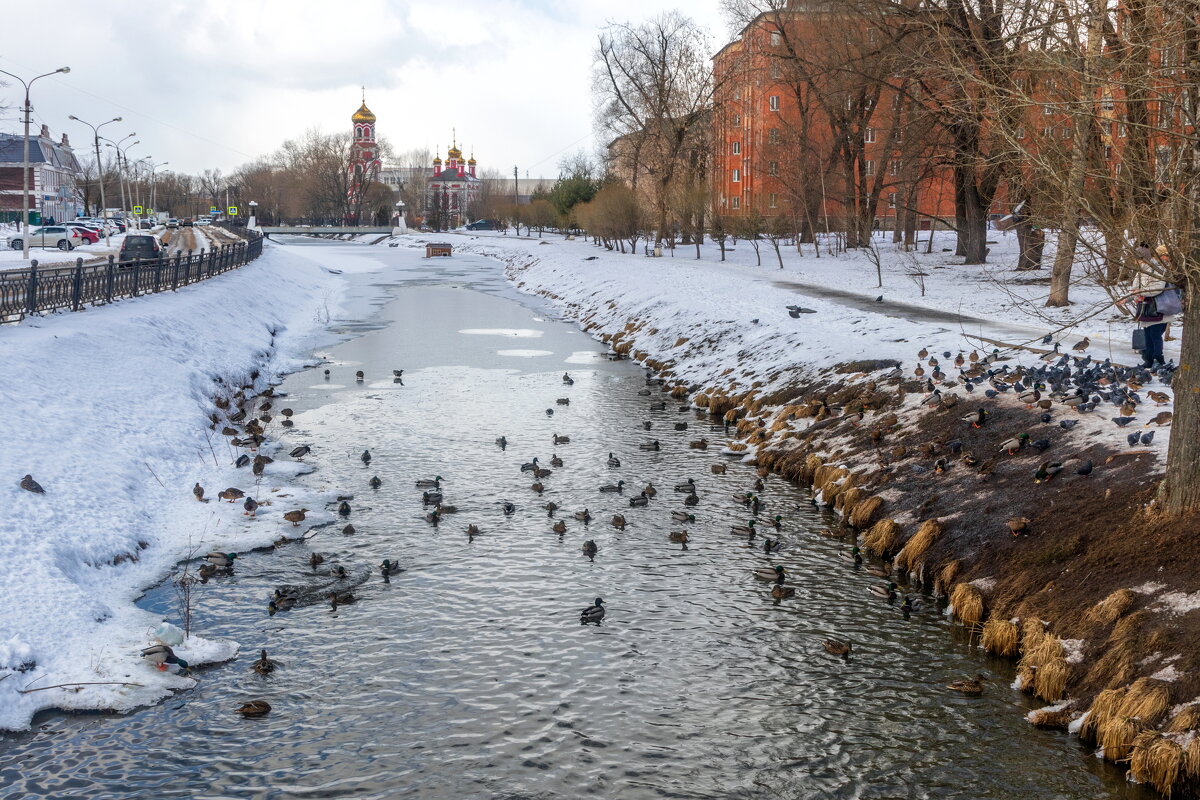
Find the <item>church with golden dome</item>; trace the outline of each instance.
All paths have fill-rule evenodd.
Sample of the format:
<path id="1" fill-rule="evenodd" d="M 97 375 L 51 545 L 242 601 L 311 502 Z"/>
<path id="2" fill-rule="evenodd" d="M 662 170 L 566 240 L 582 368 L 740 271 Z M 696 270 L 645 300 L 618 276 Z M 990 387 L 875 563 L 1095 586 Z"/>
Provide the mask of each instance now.
<path id="1" fill-rule="evenodd" d="M 365 104 L 365 88 L 361 106 L 352 116 L 352 139 L 350 151 L 347 198 L 351 209 L 349 224 L 356 224 L 366 187 L 378 180 L 381 167 L 378 142 L 376 138 L 376 117 Z"/>
<path id="2" fill-rule="evenodd" d="M 428 196 L 427 207 L 429 219 L 440 229 L 454 228 L 466 223 L 472 206 L 481 196 L 481 179 L 476 176 L 477 163 L 473 155 L 464 161 L 462 150 L 458 148 L 455 134 L 444 163 L 439 154 L 433 159 L 432 174 L 428 184 Z"/>

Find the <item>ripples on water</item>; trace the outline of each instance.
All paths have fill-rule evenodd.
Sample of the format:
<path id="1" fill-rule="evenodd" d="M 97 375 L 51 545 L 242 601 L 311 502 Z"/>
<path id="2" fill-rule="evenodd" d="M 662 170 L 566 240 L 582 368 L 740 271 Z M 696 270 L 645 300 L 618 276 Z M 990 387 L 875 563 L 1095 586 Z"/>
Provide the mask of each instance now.
<path id="1" fill-rule="evenodd" d="M 351 537 L 331 525 L 310 541 L 239 558 L 237 573 L 201 588 L 195 624 L 206 633 L 234 637 L 244 646 L 240 661 L 201 671 L 198 689 L 129 716 L 45 717 L 36 732 L 0 741 L 0 777 L 5 797 L 346 797 L 1015 798 L 1143 797 L 1065 737 L 1032 730 L 1022 721 L 1006 664 L 986 662 L 931 609 L 904 621 L 898 611 L 866 593 L 875 580 L 837 558 L 841 544 L 816 534 L 831 522 L 808 509 L 806 494 L 771 476 L 763 516 L 784 515 L 786 551 L 772 560 L 788 567 L 797 596 L 777 604 L 750 572 L 773 561 L 727 531 L 749 517 L 732 495 L 752 488 L 754 470 L 731 462 L 728 474 L 714 477 L 708 467 L 727 458 L 688 449 L 690 439 L 722 440 L 721 430 L 688 411 L 647 412 L 640 369 L 596 360 L 598 348 L 565 324 L 542 321 L 514 302 L 456 288 L 407 288 L 383 313 L 392 323 L 333 350 L 330 380 L 316 368 L 286 381 L 297 424 L 284 441 L 312 443 L 318 471 L 305 480 L 354 492 Z M 352 606 L 313 605 L 268 617 L 266 603 L 274 585 L 319 583 L 333 562 L 367 578 Z M 438 475 L 457 512 L 435 528 L 424 521 L 416 479 Z M 621 479 L 636 491 L 651 480 L 661 492 L 648 508 L 630 509 L 625 495 L 600 495 L 597 487 Z M 519 465 L 537 455 L 546 467 L 554 451 L 564 459 L 539 499 Z M 670 521 L 684 498 L 670 488 L 691 476 L 702 489 L 695 524 Z M 994 678 L 980 700 L 955 696 L 944 684 L 983 669 Z M 243 700 L 262 697 L 275 708 L 266 718 L 245 721 L 231 711 Z M 515 329 L 551 354 L 499 355 Z M 601 626 L 580 626 L 577 612 L 600 595 L 610 609 Z M 845 662 L 824 652 L 820 641 L 832 634 L 852 641 L 856 654 Z M 264 679 L 249 670 L 260 646 L 282 665 Z M 569 533 L 555 535 L 541 504 L 559 502 Z M 170 589 L 158 586 L 143 604 L 172 614 Z M 383 558 L 398 558 L 406 571 L 384 583 L 376 568 Z M 689 550 L 667 541 L 667 532 L 685 527 L 693 534 Z M 307 567 L 312 550 L 328 558 L 317 575 Z M 600 546 L 594 562 L 581 555 L 585 538 Z M 607 524 L 617 511 L 630 521 L 624 533 Z M 596 519 L 587 527 L 570 516 L 587 507 Z M 663 441 L 661 453 L 637 449 L 649 437 Z M 577 381 L 572 388 L 560 383 L 565 363 Z M 389 380 L 392 368 L 406 368 L 403 386 Z M 483 530 L 470 544 L 464 532 L 470 522 Z M 610 450 L 624 462 L 619 470 L 605 466 Z M 368 469 L 357 458 L 365 447 L 375 456 Z M 553 433 L 570 435 L 571 444 L 552 446 Z M 361 367 L 369 381 L 357 386 L 351 374 Z M 511 443 L 503 453 L 493 442 L 503 433 Z M 503 501 L 516 502 L 517 514 L 504 516 Z M 373 474 L 385 482 L 378 491 L 366 486 Z"/>

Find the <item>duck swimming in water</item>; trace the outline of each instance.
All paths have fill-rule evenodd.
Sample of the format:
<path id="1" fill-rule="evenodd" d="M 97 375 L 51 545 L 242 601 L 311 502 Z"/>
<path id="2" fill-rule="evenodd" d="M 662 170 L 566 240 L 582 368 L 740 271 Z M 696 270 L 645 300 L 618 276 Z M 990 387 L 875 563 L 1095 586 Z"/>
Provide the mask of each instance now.
<path id="1" fill-rule="evenodd" d="M 605 617 L 606 613 L 602 598 L 597 597 L 593 605 L 586 608 L 581 611 L 580 621 L 585 624 L 590 623 L 598 623 Z"/>

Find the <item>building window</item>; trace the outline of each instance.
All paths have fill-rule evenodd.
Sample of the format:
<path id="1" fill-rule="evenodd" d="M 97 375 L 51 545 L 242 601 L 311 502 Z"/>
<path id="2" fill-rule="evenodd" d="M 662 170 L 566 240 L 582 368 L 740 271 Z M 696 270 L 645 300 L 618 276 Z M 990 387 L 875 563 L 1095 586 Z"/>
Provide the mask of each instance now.
<path id="1" fill-rule="evenodd" d="M 1115 174 L 1119 176 L 1122 172 L 1122 165 L 1119 161 L 1115 166 Z"/>
<path id="2" fill-rule="evenodd" d="M 1118 125 L 1118 138 L 1126 138 L 1126 124 L 1122 123 Z"/>
<path id="3" fill-rule="evenodd" d="M 1016 138 L 1019 140 L 1023 140 L 1025 137 L 1025 130 L 1023 126 L 1018 126 L 1016 130 Z"/>
<path id="4" fill-rule="evenodd" d="M 769 98 L 769 106 L 770 110 L 774 111 L 778 111 L 780 108 L 780 99 L 778 95 L 770 95 Z"/>
<path id="5" fill-rule="evenodd" d="M 732 120 L 732 127 L 738 128 L 741 127 L 741 118 L 740 114 L 734 114 Z"/>
<path id="6" fill-rule="evenodd" d="M 780 46 L 782 41 L 780 32 L 771 32 L 770 36 L 770 40 L 771 46 L 776 47 Z"/>
<path id="7" fill-rule="evenodd" d="M 896 208 L 897 192 L 889 192 L 888 197 L 888 208 Z"/>
<path id="8" fill-rule="evenodd" d="M 1045 104 L 1043 107 L 1043 115 L 1052 115 L 1054 112 L 1054 106 L 1051 104 Z"/>
<path id="9" fill-rule="evenodd" d="M 741 141 L 734 141 L 732 144 L 732 154 L 737 155 L 741 153 Z"/>
<path id="10" fill-rule="evenodd" d="M 768 165 L 768 174 L 771 176 L 778 176 L 778 162 L 774 161 L 770 161 Z"/>
<path id="11" fill-rule="evenodd" d="M 730 207 L 733 209 L 739 209 L 741 205 L 739 196 L 732 196 L 730 199 Z"/>
<path id="12" fill-rule="evenodd" d="M 772 80 L 779 80 L 781 77 L 781 67 L 778 61 L 772 61 L 770 69 L 770 76 Z"/>
<path id="13" fill-rule="evenodd" d="M 1104 148 L 1104 159 L 1107 161 L 1111 161 L 1113 156 L 1113 149 L 1111 145 L 1106 145 Z"/>
<path id="14" fill-rule="evenodd" d="M 875 174 L 875 164 L 874 160 L 867 160 L 865 163 L 865 175 L 871 176 Z"/>
<path id="15" fill-rule="evenodd" d="M 731 182 L 737 183 L 741 181 L 741 170 L 736 168 L 732 170 Z"/>
<path id="16" fill-rule="evenodd" d="M 899 175 L 901 165 L 899 159 L 894 159 L 890 162 L 889 171 L 890 175 L 895 176 Z"/>
<path id="17" fill-rule="evenodd" d="M 1022 92 L 1025 90 L 1026 82 L 1024 77 L 1017 77 L 1015 80 L 1015 85 L 1017 90 Z"/>
<path id="18" fill-rule="evenodd" d="M 768 193 L 768 208 L 777 208 L 777 193 Z"/>
<path id="19" fill-rule="evenodd" d="M 867 127 L 865 130 L 864 139 L 866 143 L 876 143 L 876 133 L 874 127 Z"/>
<path id="20" fill-rule="evenodd" d="M 1072 129 L 1068 126 L 1063 126 L 1061 130 L 1062 138 L 1066 139 L 1067 138 L 1071 138 L 1072 133 Z"/>
<path id="21" fill-rule="evenodd" d="M 1049 138 L 1053 136 L 1055 129 L 1051 126 L 1042 128 L 1042 136 L 1045 138 Z"/>
<path id="22" fill-rule="evenodd" d="M 877 40 L 877 33 L 876 29 L 872 27 L 867 29 L 867 41 L 871 44 L 875 44 Z"/>
<path id="23" fill-rule="evenodd" d="M 779 137 L 777 128 L 772 128 L 768 130 L 768 143 L 774 145 L 779 143 Z"/>
<path id="24" fill-rule="evenodd" d="M 1109 111 L 1113 110 L 1115 106 L 1112 94 L 1106 93 L 1102 96 L 1101 109 Z"/>

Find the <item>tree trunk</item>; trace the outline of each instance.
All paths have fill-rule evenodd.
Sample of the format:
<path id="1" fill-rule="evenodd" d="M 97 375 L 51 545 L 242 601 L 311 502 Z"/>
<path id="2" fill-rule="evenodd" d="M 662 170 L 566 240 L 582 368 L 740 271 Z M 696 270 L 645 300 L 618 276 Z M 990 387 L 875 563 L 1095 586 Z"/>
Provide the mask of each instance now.
<path id="1" fill-rule="evenodd" d="M 964 264 L 969 265 L 986 263 L 988 251 L 986 244 L 987 218 L 987 209 L 983 204 L 976 187 L 973 182 L 964 182 L 963 191 L 963 226 L 960 230 L 959 238 L 965 259 Z"/>
<path id="2" fill-rule="evenodd" d="M 1180 367 L 1173 376 L 1174 408 L 1167 461 L 1165 506 L 1168 513 L 1179 515 L 1200 508 L 1200 282 L 1188 280 L 1181 290 L 1185 292 Z"/>
<path id="3" fill-rule="evenodd" d="M 964 187 L 965 180 L 962 168 L 957 166 L 953 169 L 953 175 L 955 199 L 955 219 L 956 233 L 955 256 L 966 256 L 967 252 L 966 245 L 966 233 L 967 225 L 965 188 Z"/>
<path id="4" fill-rule="evenodd" d="M 1017 270 L 1024 271 L 1041 270 L 1045 238 L 1044 230 L 1026 221 L 1019 224 L 1016 229 L 1019 246 L 1019 257 Z"/>
<path id="5" fill-rule="evenodd" d="M 1106 284 L 1114 285 L 1124 280 L 1125 276 L 1124 260 L 1125 256 L 1125 244 L 1124 239 L 1114 227 L 1110 225 L 1104 226 L 1105 246 Z"/>

